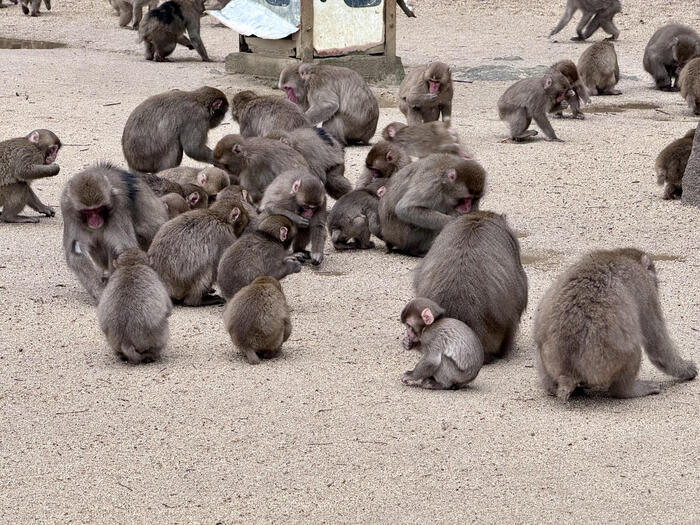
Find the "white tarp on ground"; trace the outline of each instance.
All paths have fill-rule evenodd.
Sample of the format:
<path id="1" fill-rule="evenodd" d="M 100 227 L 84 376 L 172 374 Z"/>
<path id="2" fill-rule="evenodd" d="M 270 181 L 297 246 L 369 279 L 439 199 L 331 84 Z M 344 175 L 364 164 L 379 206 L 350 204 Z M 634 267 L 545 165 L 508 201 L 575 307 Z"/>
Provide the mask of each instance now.
<path id="1" fill-rule="evenodd" d="M 225 25 L 233 29 L 240 34 L 248 36 L 254 35 L 261 38 L 270 39 L 279 39 L 284 38 L 296 32 L 300 24 L 300 0 L 231 0 L 223 9 L 207 11 L 208 14 L 216 18 Z"/>

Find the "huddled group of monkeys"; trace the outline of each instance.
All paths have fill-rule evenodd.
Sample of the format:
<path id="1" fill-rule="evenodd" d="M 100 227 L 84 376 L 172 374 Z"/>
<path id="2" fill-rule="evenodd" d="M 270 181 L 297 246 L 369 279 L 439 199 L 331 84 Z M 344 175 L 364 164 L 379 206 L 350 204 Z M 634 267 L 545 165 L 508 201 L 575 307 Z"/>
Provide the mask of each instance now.
<path id="1" fill-rule="evenodd" d="M 261 96 L 249 90 L 239 92 L 229 101 L 222 91 L 208 86 L 192 91 L 174 90 L 147 98 L 128 117 L 121 140 L 128 171 L 108 163 L 95 164 L 70 178 L 61 195 L 63 245 L 68 266 L 96 302 L 99 323 L 112 350 L 132 365 L 157 359 L 168 343 L 168 319 L 174 302 L 189 306 L 227 303 L 222 317 L 233 343 L 251 364 L 277 356 L 291 332 L 290 312 L 280 281 L 306 264 L 320 265 L 328 233 L 336 250 L 373 248 L 372 235 L 384 241 L 387 251 L 422 257 L 414 272 L 414 296 L 400 314 L 405 327 L 404 348 L 418 348 L 423 356 L 415 368 L 403 374 L 402 381 L 433 389 L 459 389 L 471 382 L 484 364 L 507 355 L 514 346 L 521 316 L 528 302 L 528 281 L 521 262 L 519 242 L 503 215 L 478 209 L 485 190 L 486 172 L 462 144 L 450 123 L 453 89 L 450 68 L 437 61 L 410 71 L 399 88 L 399 106 L 408 123 L 391 122 L 370 150 L 354 188 L 345 176 L 344 147 L 369 143 L 376 131 L 379 114 L 377 101 L 361 75 L 347 68 L 315 64 L 290 65 L 282 71 L 278 84 L 287 97 Z M 562 274 L 546 293 L 537 309 L 534 331 L 539 372 L 546 392 L 565 400 L 578 388 L 602 389 L 617 397 L 636 397 L 660 392 L 659 385 L 636 381 L 643 348 L 657 368 L 684 381 L 696 377 L 697 365 L 680 357 L 668 335 L 659 301 L 656 271 L 650 255 L 633 248 L 588 252 Z M 577 67 L 570 61 L 559 62 L 541 78 L 523 80 L 506 89 L 497 106 L 517 142 L 536 133 L 527 129 L 533 118 L 550 140 L 558 140 L 545 114 L 570 108 L 581 118 L 579 99 L 587 100 L 587 94 L 614 94 L 619 72 L 613 45 L 604 41 L 587 49 Z M 34 179 L 56 175 L 60 139 L 49 130 L 40 129 L 0 143 L 0 221 L 36 222 L 38 218 L 19 215 L 25 205 L 49 217 L 55 212 L 41 202 L 29 185 Z M 672 24 L 657 31 L 647 47 L 645 63 L 660 89 L 676 89 L 671 79 L 699 82 L 700 38 L 691 28 Z M 212 151 L 207 145 L 208 131 L 221 123 L 230 108 L 240 133 L 223 136 Z M 656 165 L 660 176 L 669 181 L 678 172 L 679 156 L 665 149 Z M 618 36 L 611 17 L 593 15 L 577 31 L 582 38 L 599 26 Z M 211 165 L 203 169 L 180 166 L 183 155 Z M 337 200 L 328 213 L 327 195 Z"/>

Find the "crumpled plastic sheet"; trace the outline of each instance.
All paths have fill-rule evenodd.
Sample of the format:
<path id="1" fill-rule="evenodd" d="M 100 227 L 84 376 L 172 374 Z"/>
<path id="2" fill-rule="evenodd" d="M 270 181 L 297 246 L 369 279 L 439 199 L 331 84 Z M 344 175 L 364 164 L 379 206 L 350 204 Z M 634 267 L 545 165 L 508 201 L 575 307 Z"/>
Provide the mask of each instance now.
<path id="1" fill-rule="evenodd" d="M 206 11 L 207 13 L 238 33 L 247 36 L 253 35 L 266 39 L 279 39 L 284 38 L 298 31 L 300 20 L 300 0 L 289 0 L 289 6 L 275 7 L 264 0 L 231 0 L 223 9 Z"/>

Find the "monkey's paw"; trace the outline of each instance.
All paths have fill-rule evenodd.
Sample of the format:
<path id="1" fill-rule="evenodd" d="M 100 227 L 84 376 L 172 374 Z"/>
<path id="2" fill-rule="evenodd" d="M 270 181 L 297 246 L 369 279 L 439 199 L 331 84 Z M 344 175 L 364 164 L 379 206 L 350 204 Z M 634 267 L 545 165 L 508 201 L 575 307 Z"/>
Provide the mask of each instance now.
<path id="1" fill-rule="evenodd" d="M 312 254 L 311 255 L 311 263 L 314 265 L 320 265 L 323 259 L 323 253 L 314 253 Z"/>
<path id="2" fill-rule="evenodd" d="M 48 208 L 42 210 L 41 213 L 47 217 L 54 217 L 56 213 L 54 212 L 56 211 L 49 207 L 46 207 Z"/>
<path id="3" fill-rule="evenodd" d="M 412 380 L 411 377 L 411 372 L 413 371 L 407 371 L 403 373 L 401 379 L 402 383 L 407 384 Z"/>
<path id="4" fill-rule="evenodd" d="M 679 375 L 679 379 L 686 380 L 693 380 L 697 375 L 697 366 L 694 362 L 687 360 L 689 361 L 683 361 L 682 366 L 681 374 Z"/>

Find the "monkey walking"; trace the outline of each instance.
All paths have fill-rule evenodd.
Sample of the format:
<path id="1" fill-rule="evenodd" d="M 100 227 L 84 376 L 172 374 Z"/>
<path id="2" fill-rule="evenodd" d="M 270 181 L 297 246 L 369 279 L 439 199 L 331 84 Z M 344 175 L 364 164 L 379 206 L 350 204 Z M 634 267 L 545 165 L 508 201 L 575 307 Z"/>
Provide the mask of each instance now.
<path id="1" fill-rule="evenodd" d="M 144 43 L 146 59 L 161 62 L 168 61 L 167 57 L 172 54 L 178 44 L 182 45 L 190 49 L 195 49 L 205 63 L 211 61 L 200 36 L 200 18 L 204 13 L 205 9 L 204 0 L 169 0 L 148 12 L 139 28 L 139 41 Z M 184 36 L 186 31 L 189 38 Z"/>
<path id="2" fill-rule="evenodd" d="M 23 12 L 25 15 L 29 15 L 33 17 L 39 16 L 40 12 L 40 8 L 41 0 L 20 0 L 20 4 Z M 50 0 L 43 0 L 47 11 L 51 11 L 51 4 Z M 31 3 L 31 12 L 29 7 L 28 7 Z M 12 0 L 16 4 L 16 0 Z"/>
<path id="3" fill-rule="evenodd" d="M 577 387 L 605 389 L 614 397 L 631 398 L 660 393 L 659 385 L 636 380 L 641 361 L 642 346 L 653 364 L 667 374 L 682 380 L 693 380 L 698 373 L 694 362 L 683 360 L 677 353 L 667 331 L 658 296 L 658 282 L 654 265 L 648 254 L 633 248 L 594 251 L 585 255 L 570 267 L 546 292 L 537 309 L 534 326 L 538 357 L 538 366 L 544 390 L 566 402 Z"/>
<path id="4" fill-rule="evenodd" d="M 446 317 L 444 309 L 432 300 L 420 297 L 412 300 L 405 306 L 401 314 L 401 322 L 405 324 L 406 335 L 402 343 L 406 350 L 414 348 L 422 352 L 422 358 L 413 370 L 405 372 L 401 379 L 404 384 L 411 382 L 419 382 L 422 388 L 433 389 L 462 389 L 477 376 L 484 362 L 484 353 L 483 348 L 476 334 L 464 323 L 456 319 Z"/>
<path id="5" fill-rule="evenodd" d="M 607 40 L 616 40 L 619 36 L 620 31 L 615 25 L 613 21 L 614 16 L 621 11 L 622 7 L 619 0 L 567 0 L 567 4 L 564 12 L 558 24 L 550 33 L 550 37 L 558 33 L 568 24 L 575 13 L 579 8 L 582 12 L 582 16 L 580 21 L 576 28 L 577 35 L 571 38 L 572 41 L 582 41 L 587 39 L 601 27 L 606 32 L 611 35 Z"/>
<path id="6" fill-rule="evenodd" d="M 0 8 L 5 8 L 10 6 L 8 6 L 3 4 L 3 0 L 0 0 Z M 18 0 L 8 0 L 10 1 L 14 4 L 16 5 L 18 4 Z"/>

